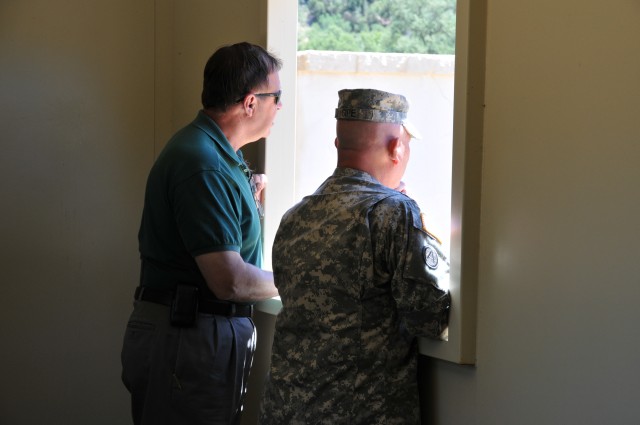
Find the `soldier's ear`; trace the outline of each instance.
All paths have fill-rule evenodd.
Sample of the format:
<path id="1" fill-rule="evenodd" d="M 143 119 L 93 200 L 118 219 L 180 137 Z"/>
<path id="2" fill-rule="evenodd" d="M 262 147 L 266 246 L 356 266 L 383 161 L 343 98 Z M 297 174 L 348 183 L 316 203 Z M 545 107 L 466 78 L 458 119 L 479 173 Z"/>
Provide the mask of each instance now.
<path id="1" fill-rule="evenodd" d="M 404 153 L 404 146 L 399 137 L 393 137 L 389 142 L 387 146 L 389 154 L 390 159 L 394 164 L 398 164 Z"/>

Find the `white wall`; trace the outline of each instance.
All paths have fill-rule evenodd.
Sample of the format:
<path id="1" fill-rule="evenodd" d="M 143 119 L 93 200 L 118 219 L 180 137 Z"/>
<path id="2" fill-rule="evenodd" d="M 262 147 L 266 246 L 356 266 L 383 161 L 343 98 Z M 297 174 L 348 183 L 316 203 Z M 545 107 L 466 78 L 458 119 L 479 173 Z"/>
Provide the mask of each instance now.
<path id="1" fill-rule="evenodd" d="M 638 100 L 640 96 L 640 2 L 628 0 L 598 1 L 545 0 L 533 2 L 488 0 L 486 82 L 477 349 L 477 367 L 469 368 L 436 361 L 425 362 L 433 399 L 425 405 L 430 423 L 495 425 L 640 424 L 638 396 L 640 345 L 637 327 L 640 322 L 640 227 L 636 221 L 640 215 L 640 126 Z"/>
<path id="2" fill-rule="evenodd" d="M 333 173 L 338 160 L 334 144 L 336 123 L 334 112 L 338 102 L 338 91 L 342 89 L 373 88 L 401 94 L 407 97 L 410 104 L 409 119 L 423 137 L 411 142 L 411 158 L 403 180 L 407 185 L 408 193 L 416 200 L 427 215 L 429 228 L 448 246 L 450 229 L 452 156 L 454 57 L 450 55 L 418 55 L 308 51 L 298 53 L 298 73 L 296 93 L 296 119 L 295 202 L 314 192 L 321 183 Z"/>

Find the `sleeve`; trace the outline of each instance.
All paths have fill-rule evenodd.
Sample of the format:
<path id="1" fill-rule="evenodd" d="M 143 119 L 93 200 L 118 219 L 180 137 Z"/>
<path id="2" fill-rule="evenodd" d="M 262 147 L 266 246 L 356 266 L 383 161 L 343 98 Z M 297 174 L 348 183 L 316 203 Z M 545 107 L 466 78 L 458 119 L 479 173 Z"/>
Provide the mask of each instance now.
<path id="1" fill-rule="evenodd" d="M 235 184 L 218 171 L 209 170 L 196 173 L 176 186 L 173 192 L 173 206 L 178 228 L 186 249 L 193 256 L 215 251 L 234 251 L 239 252 L 242 244 L 242 233 L 240 224 L 242 211 L 239 191 Z"/>
<path id="2" fill-rule="evenodd" d="M 450 294 L 442 287 L 448 287 L 449 273 L 449 264 L 437 240 L 423 229 L 419 208 L 415 202 L 408 198 L 402 198 L 399 202 L 395 197 L 384 203 L 387 213 L 382 215 L 387 223 L 378 228 L 387 234 L 383 237 L 387 242 L 381 246 L 385 251 L 380 259 L 386 262 L 387 269 L 391 274 L 391 290 L 401 322 L 411 335 L 438 338 L 447 327 L 451 301 Z"/>

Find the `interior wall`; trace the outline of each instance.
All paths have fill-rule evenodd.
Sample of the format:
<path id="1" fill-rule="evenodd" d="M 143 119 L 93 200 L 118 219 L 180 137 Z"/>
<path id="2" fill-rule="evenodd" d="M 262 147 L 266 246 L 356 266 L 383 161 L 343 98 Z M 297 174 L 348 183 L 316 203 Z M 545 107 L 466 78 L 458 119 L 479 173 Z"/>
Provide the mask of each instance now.
<path id="1" fill-rule="evenodd" d="M 637 117 L 640 94 L 639 2 L 629 0 L 595 1 L 544 0 L 533 2 L 488 0 L 484 131 L 477 348 L 477 366 L 472 368 L 426 359 L 423 364 L 429 393 L 424 405 L 428 423 L 448 425 L 631 424 L 640 423 L 640 406 L 637 402 L 637 386 L 640 379 L 640 340 L 635 336 L 640 318 L 640 254 L 638 218 L 640 214 L 640 121 Z"/>
<path id="2" fill-rule="evenodd" d="M 640 319 L 640 271 L 637 218 L 640 214 L 640 152 L 637 101 L 640 96 L 640 56 L 638 52 L 640 5 L 636 0 L 595 1 L 543 0 L 530 3 L 488 0 L 486 80 L 477 365 L 471 368 L 423 358 L 426 421 L 433 424 L 632 424 L 640 421 L 636 392 L 639 372 L 640 341 L 635 337 Z M 6 386 L 0 401 L 0 424 L 97 424 L 128 423 L 128 397 L 119 380 L 121 339 L 138 275 L 137 234 L 144 183 L 150 164 L 172 131 L 192 119 L 198 108 L 200 74 L 206 58 L 218 45 L 240 39 L 264 43 L 264 4 L 248 0 L 231 2 L 148 0 L 103 2 L 25 0 L 0 2 L 0 126 L 3 132 L 0 160 L 1 238 L 0 298 L 4 301 L 0 324 L 3 355 L 0 371 Z"/>
<path id="3" fill-rule="evenodd" d="M 231 2 L 152 0 L 67 1 L 24 0 L 0 2 L 0 125 L 2 129 L 0 161 L 1 238 L 0 279 L 2 360 L 0 370 L 5 385 L 0 402 L 0 424 L 130 424 L 128 395 L 120 381 L 120 345 L 139 273 L 137 237 L 146 177 L 153 161 L 173 131 L 192 120 L 199 108 L 202 71 L 207 58 L 220 45 L 243 40 L 266 44 L 266 1 L 238 0 Z"/>
<path id="4" fill-rule="evenodd" d="M 120 382 L 119 352 L 139 268 L 136 239 L 145 176 L 153 158 L 154 107 L 153 4 L 152 0 L 87 2 L 79 0 L 55 2 L 33 0 L 0 2 L 0 127 L 2 131 L 0 161 L 1 237 L 0 276 L 2 362 L 0 372 L 5 383 L 0 403 L 0 424 L 102 424 L 125 423 L 129 416 L 127 397 Z"/>

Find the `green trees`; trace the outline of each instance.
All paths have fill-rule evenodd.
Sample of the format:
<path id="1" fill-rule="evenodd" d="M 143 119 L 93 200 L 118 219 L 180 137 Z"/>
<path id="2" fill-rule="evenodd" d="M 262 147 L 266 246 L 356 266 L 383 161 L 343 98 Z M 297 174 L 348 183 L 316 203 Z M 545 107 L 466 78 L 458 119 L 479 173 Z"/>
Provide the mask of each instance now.
<path id="1" fill-rule="evenodd" d="M 319 50 L 410 53 L 451 54 L 455 53 L 455 0 L 299 0 L 298 50 Z"/>

